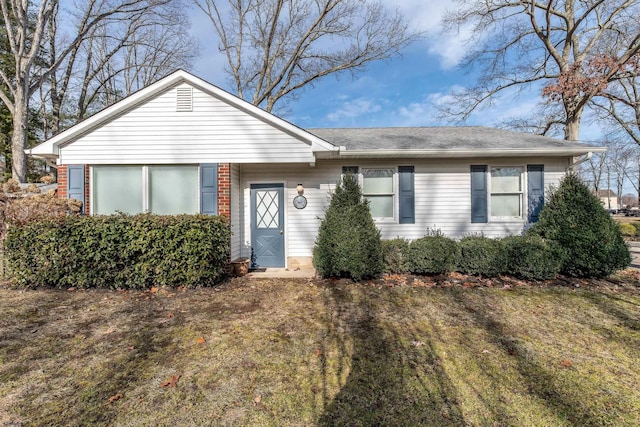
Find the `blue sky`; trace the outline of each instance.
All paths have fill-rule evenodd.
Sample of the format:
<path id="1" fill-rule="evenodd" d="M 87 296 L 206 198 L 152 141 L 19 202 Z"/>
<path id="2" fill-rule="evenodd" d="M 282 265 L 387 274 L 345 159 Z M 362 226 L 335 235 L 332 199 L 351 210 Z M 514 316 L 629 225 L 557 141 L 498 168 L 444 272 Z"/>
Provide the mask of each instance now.
<path id="1" fill-rule="evenodd" d="M 437 118 L 437 104 L 450 102 L 449 94 L 456 87 L 472 85 L 474 75 L 457 67 L 465 52 L 464 31 L 459 35 L 445 35 L 440 26 L 441 18 L 451 3 L 419 0 L 396 0 L 392 3 L 406 15 L 412 17 L 414 26 L 426 32 L 426 37 L 407 48 L 401 56 L 386 62 L 373 63 L 363 72 L 352 78 L 350 74 L 343 74 L 338 78 L 329 76 L 300 93 L 297 100 L 288 103 L 284 112 L 278 114 L 302 128 L 323 127 L 427 126 L 452 124 Z M 199 39 L 203 48 L 200 57 L 192 71 L 204 79 L 233 93 L 224 73 L 225 59 L 217 50 L 217 41 L 211 24 L 206 16 L 198 9 L 191 13 L 193 35 Z M 539 101 L 539 88 L 515 97 L 513 92 L 495 100 L 492 106 L 474 113 L 467 121 L 467 125 L 497 126 L 503 121 L 533 113 Z M 585 120 L 582 125 L 581 140 L 598 140 L 600 131 Z"/>
<path id="2" fill-rule="evenodd" d="M 444 36 L 439 27 L 441 17 L 448 2 L 425 2 L 421 0 L 399 0 L 394 2 L 406 15 L 413 17 L 413 25 L 428 32 L 426 37 L 407 48 L 401 56 L 386 62 L 372 63 L 365 72 L 360 73 L 354 78 L 347 73 L 337 77 L 329 76 L 299 94 L 298 99 L 289 103 L 283 117 L 301 127 L 361 127 L 384 126 L 424 126 L 446 124 L 436 119 L 435 103 L 446 101 L 446 96 L 455 85 L 466 85 L 471 83 L 470 77 L 456 67 L 464 51 L 459 38 Z M 225 59 L 217 50 L 217 41 L 208 18 L 197 9 L 191 13 L 192 23 L 192 32 L 200 41 L 203 48 L 200 57 L 193 70 L 201 78 L 230 91 L 224 72 Z M 500 111 L 496 110 L 490 113 L 496 120 L 488 123 L 486 111 L 478 117 L 472 117 L 469 124 L 495 124 L 511 106 L 504 106 Z"/>

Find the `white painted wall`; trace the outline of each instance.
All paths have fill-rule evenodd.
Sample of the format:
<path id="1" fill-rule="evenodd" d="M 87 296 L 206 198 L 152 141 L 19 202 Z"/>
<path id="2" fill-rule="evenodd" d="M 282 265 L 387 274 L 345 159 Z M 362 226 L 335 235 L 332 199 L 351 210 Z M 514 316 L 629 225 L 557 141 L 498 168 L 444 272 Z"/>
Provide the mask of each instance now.
<path id="1" fill-rule="evenodd" d="M 240 167 L 237 163 L 230 166 L 230 205 L 231 239 L 230 245 L 231 255 L 231 261 L 241 257 L 241 205 L 241 197 L 242 193 L 240 185 Z"/>
<path id="2" fill-rule="evenodd" d="M 556 185 L 565 172 L 568 165 L 568 159 L 521 158 L 517 159 L 506 159 L 416 160 L 412 161 L 394 160 L 389 162 L 368 160 L 338 161 L 318 161 L 317 166 L 276 164 L 270 165 L 254 165 L 246 164 L 240 166 L 240 185 L 242 192 L 241 214 L 243 221 L 241 233 L 242 256 L 250 257 L 251 234 L 250 219 L 250 183 L 284 183 L 286 191 L 285 232 L 285 249 L 287 257 L 311 257 L 319 225 L 329 201 L 330 194 L 341 174 L 342 166 L 381 167 L 415 166 L 415 190 L 416 224 L 399 224 L 395 221 L 377 223 L 385 240 L 401 236 L 412 240 L 424 236 L 429 228 L 441 229 L 449 237 L 459 238 L 472 233 L 482 233 L 490 238 L 521 233 L 526 221 L 491 221 L 486 224 L 471 224 L 470 219 L 471 202 L 470 195 L 470 164 L 486 164 L 490 166 L 525 166 L 529 164 L 545 164 L 545 187 Z M 292 200 L 297 195 L 296 187 L 299 182 L 303 184 L 308 202 L 306 209 L 299 210 L 293 207 Z M 397 214 L 398 201 L 396 196 L 395 204 Z"/>
<path id="3" fill-rule="evenodd" d="M 60 148 L 59 164 L 164 164 L 235 163 L 314 162 L 311 146 L 297 139 L 288 133 L 198 89 L 193 88 L 193 112 L 176 112 L 176 87 L 190 87 L 184 83 L 166 91 L 126 112 L 92 132 L 80 137 L 73 143 Z"/>

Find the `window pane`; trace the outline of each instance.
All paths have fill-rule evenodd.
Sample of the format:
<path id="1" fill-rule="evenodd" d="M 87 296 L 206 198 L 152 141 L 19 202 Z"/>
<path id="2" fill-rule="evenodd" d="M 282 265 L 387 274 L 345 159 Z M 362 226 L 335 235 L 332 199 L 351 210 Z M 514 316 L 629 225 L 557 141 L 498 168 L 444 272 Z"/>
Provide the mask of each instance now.
<path id="1" fill-rule="evenodd" d="M 521 196 L 518 194 L 514 195 L 491 195 L 491 215 L 498 217 L 521 217 L 521 201 L 520 203 Z"/>
<path id="2" fill-rule="evenodd" d="M 93 169 L 93 212 L 97 214 L 113 214 L 117 212 L 132 214 L 142 213 L 142 166 L 95 166 Z"/>
<path id="3" fill-rule="evenodd" d="M 523 168 L 507 167 L 501 168 L 491 168 L 491 189 L 492 193 L 506 193 L 521 192 L 521 179 Z"/>
<path id="4" fill-rule="evenodd" d="M 149 208 L 151 213 L 162 215 L 187 214 L 194 214 L 199 212 L 198 201 L 198 166 L 151 166 L 149 169 Z"/>
<path id="5" fill-rule="evenodd" d="M 370 203 L 370 208 L 371 214 L 373 218 L 393 218 L 393 196 L 366 196 L 366 198 Z"/>
<path id="6" fill-rule="evenodd" d="M 393 169 L 365 169 L 363 172 L 363 194 L 393 194 Z"/>

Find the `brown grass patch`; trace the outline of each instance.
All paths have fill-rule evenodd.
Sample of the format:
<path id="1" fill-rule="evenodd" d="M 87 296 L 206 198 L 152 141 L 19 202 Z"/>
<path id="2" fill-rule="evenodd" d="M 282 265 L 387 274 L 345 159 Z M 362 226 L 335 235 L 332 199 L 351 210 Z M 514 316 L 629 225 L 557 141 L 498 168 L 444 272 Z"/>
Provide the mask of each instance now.
<path id="1" fill-rule="evenodd" d="M 589 425 L 634 426 L 640 424 L 640 357 L 640 299 L 636 276 L 622 275 L 611 281 L 539 283 L 536 287 L 515 281 L 475 282 L 465 276 L 437 279 L 397 277 L 364 284 L 334 281 L 236 279 L 214 289 L 135 291 L 86 291 L 0 289 L 0 425 L 280 425 Z"/>

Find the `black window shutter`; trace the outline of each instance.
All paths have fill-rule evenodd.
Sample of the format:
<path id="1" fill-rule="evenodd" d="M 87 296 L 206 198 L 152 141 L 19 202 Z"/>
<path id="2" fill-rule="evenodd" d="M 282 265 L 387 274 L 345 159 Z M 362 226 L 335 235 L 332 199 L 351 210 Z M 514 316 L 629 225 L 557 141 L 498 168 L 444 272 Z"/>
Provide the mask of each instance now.
<path id="1" fill-rule="evenodd" d="M 414 166 L 398 166 L 399 184 L 399 224 L 415 224 L 415 179 Z"/>
<path id="2" fill-rule="evenodd" d="M 200 173 L 201 213 L 208 215 L 215 215 L 218 213 L 217 194 L 217 173 L 218 167 L 216 162 L 211 164 L 200 164 Z"/>
<path id="3" fill-rule="evenodd" d="M 544 165 L 527 165 L 528 200 L 528 222 L 532 223 L 538 221 L 539 215 L 543 205 L 544 205 Z"/>
<path id="4" fill-rule="evenodd" d="M 470 169 L 471 179 L 471 223 L 488 223 L 487 204 L 487 165 L 471 165 Z"/>
<path id="5" fill-rule="evenodd" d="M 85 169 L 84 165 L 67 165 L 67 195 L 69 199 L 74 199 L 82 202 L 81 213 L 85 213 Z"/>

